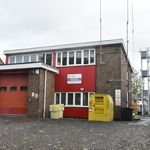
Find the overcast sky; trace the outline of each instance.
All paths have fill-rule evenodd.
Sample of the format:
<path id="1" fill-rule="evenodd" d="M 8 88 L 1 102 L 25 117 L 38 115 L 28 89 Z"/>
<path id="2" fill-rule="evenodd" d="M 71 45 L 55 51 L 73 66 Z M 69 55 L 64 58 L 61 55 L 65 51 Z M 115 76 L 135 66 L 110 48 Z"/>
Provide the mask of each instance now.
<path id="1" fill-rule="evenodd" d="M 5 57 L 3 55 L 3 50 L 8 49 L 24 48 L 31 47 L 46 46 L 58 44 L 72 43 L 99 40 L 100 35 L 99 28 L 100 17 L 99 13 L 100 7 L 100 0 L 0 0 L 0 56 L 4 61 Z M 150 46 L 150 22 L 149 18 L 150 12 L 150 0 L 134 0 L 134 22 L 135 32 L 134 36 L 135 50 L 135 60 L 133 64 L 132 34 L 132 0 L 129 0 L 129 24 L 130 22 L 129 31 L 129 37 L 130 41 L 129 46 L 129 55 L 131 62 L 134 66 L 135 69 L 140 69 L 140 58 L 139 51 L 140 49 L 144 50 Z M 116 39 L 120 38 L 124 39 L 124 43 L 126 40 L 126 0 L 102 0 L 102 39 Z"/>

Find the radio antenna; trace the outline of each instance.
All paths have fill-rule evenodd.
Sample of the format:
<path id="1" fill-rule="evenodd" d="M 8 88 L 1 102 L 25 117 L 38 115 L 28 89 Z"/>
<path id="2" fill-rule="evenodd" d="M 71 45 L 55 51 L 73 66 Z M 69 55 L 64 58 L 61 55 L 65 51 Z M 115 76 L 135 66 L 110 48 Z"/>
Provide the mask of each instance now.
<path id="1" fill-rule="evenodd" d="M 100 0 L 100 63 L 104 62 L 103 61 L 103 56 L 102 43 L 102 0 Z"/>

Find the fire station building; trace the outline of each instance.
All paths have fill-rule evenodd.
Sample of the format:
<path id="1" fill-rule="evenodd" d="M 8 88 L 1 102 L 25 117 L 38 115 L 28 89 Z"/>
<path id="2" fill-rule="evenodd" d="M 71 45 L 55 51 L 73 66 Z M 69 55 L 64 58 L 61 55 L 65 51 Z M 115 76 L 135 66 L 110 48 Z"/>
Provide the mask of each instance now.
<path id="1" fill-rule="evenodd" d="M 100 48 L 100 41 L 71 44 L 22 49 L 10 50 L 5 50 L 4 53 L 6 56 L 6 65 L 0 65 L 0 115 L 25 115 L 33 117 L 45 117 L 49 116 L 49 104 L 65 104 L 64 117 L 73 117 L 88 118 L 88 102 L 91 93 L 101 93 L 110 94 L 114 100 L 115 112 L 115 119 L 119 119 L 121 107 L 130 107 L 131 101 L 131 76 L 132 70 L 126 54 L 124 44 L 122 39 L 117 39 L 113 40 L 101 41 L 102 48 Z"/>

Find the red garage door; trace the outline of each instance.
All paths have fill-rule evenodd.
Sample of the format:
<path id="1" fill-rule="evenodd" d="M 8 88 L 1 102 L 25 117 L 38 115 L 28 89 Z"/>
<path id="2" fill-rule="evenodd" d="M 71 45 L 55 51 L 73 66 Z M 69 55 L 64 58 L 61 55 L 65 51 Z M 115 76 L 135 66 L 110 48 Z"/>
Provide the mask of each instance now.
<path id="1" fill-rule="evenodd" d="M 28 83 L 28 79 L 27 75 L 22 75 L 18 74 L 20 75 L 0 75 L 0 114 L 26 114 L 27 112 L 27 93 L 28 95 L 27 89 Z"/>

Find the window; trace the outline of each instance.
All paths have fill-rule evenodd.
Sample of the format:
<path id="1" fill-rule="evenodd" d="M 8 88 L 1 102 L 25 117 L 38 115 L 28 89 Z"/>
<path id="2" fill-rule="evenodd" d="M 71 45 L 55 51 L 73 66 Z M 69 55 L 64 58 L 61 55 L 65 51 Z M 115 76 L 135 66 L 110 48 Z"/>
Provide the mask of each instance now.
<path id="1" fill-rule="evenodd" d="M 73 93 L 68 93 L 68 105 L 73 105 Z"/>
<path id="2" fill-rule="evenodd" d="M 91 94 L 92 94 L 94 93 L 86 92 L 88 93 L 78 92 L 66 93 L 62 92 L 64 93 L 55 93 L 55 104 L 63 104 L 67 107 L 71 106 L 72 107 L 86 107 L 88 106 L 88 102 Z"/>
<path id="3" fill-rule="evenodd" d="M 81 105 L 81 94 L 79 93 L 75 93 L 75 105 Z"/>
<path id="4" fill-rule="evenodd" d="M 0 87 L 0 91 L 7 91 L 7 87 Z"/>
<path id="5" fill-rule="evenodd" d="M 66 104 L 66 93 L 61 93 L 61 104 L 67 105 Z"/>
<path id="6" fill-rule="evenodd" d="M 88 64 L 89 62 L 89 50 L 84 50 L 84 64 Z"/>
<path id="7" fill-rule="evenodd" d="M 56 104 L 59 104 L 60 96 L 60 94 L 58 92 L 56 95 Z"/>
<path id="8" fill-rule="evenodd" d="M 28 90 L 27 86 L 21 86 L 20 89 L 20 91 L 27 91 Z"/>
<path id="9" fill-rule="evenodd" d="M 95 49 L 88 49 L 86 50 L 82 50 L 68 51 L 58 52 L 56 53 L 57 57 L 56 62 L 57 66 L 63 66 L 82 65 L 94 64 L 95 62 Z"/>
<path id="10" fill-rule="evenodd" d="M 36 54 L 32 54 L 31 57 L 31 62 L 36 62 Z"/>
<path id="11" fill-rule="evenodd" d="M 67 52 L 63 52 L 62 55 L 62 65 L 67 65 Z"/>
<path id="12" fill-rule="evenodd" d="M 45 54 L 40 53 L 39 55 L 38 53 L 38 61 L 40 62 L 44 62 Z"/>
<path id="13" fill-rule="evenodd" d="M 83 106 L 88 106 L 88 93 L 83 93 Z"/>
<path id="14" fill-rule="evenodd" d="M 9 58 L 9 62 L 10 64 L 15 63 L 15 56 L 10 56 Z"/>
<path id="15" fill-rule="evenodd" d="M 24 61 L 25 63 L 29 62 L 29 55 L 25 55 L 24 57 Z"/>
<path id="16" fill-rule="evenodd" d="M 22 63 L 22 55 L 17 55 L 16 58 L 16 63 Z"/>
<path id="17" fill-rule="evenodd" d="M 94 50 L 90 50 L 90 64 L 94 63 L 94 57 L 95 59 L 94 54 Z"/>
<path id="18" fill-rule="evenodd" d="M 81 51 L 76 51 L 76 64 L 81 64 L 83 62 L 81 61 L 82 59 L 81 53 L 82 55 Z"/>
<path id="19" fill-rule="evenodd" d="M 69 65 L 73 65 L 74 63 L 74 52 L 69 52 Z"/>
<path id="20" fill-rule="evenodd" d="M 48 53 L 50 54 L 46 54 L 46 63 L 45 61 L 46 64 L 51 66 L 52 64 L 52 54 Z"/>
<path id="21" fill-rule="evenodd" d="M 57 53 L 57 65 L 61 65 L 61 53 Z"/>
<path id="22" fill-rule="evenodd" d="M 11 88 L 10 86 L 10 91 L 17 91 L 17 87 L 16 86 L 12 86 Z"/>

